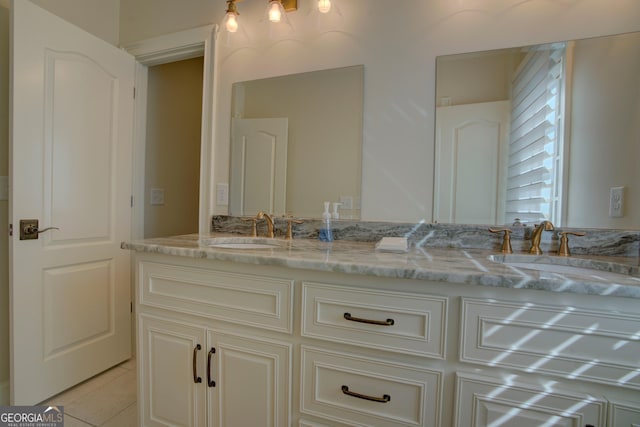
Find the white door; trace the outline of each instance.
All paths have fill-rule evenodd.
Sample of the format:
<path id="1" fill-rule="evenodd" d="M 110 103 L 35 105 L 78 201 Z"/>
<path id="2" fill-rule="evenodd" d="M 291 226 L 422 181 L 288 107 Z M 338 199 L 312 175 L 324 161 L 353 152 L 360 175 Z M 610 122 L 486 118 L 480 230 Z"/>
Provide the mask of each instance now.
<path id="1" fill-rule="evenodd" d="M 230 210 L 231 215 L 254 215 L 261 210 L 274 215 L 284 215 L 286 211 L 286 178 L 287 162 L 288 118 L 234 119 L 232 123 Z"/>
<path id="2" fill-rule="evenodd" d="M 436 144 L 434 218 L 436 222 L 475 224 L 499 224 L 504 222 L 506 174 L 506 151 L 508 143 L 509 100 L 438 108 L 436 120 Z"/>
<path id="3" fill-rule="evenodd" d="M 10 216 L 13 227 L 10 249 L 11 359 L 11 403 L 24 405 L 37 403 L 130 357 L 131 351 L 130 274 L 130 253 L 120 249 L 120 242 L 130 237 L 131 154 L 134 60 L 130 55 L 62 20 L 27 1 L 13 1 L 11 8 L 13 19 L 10 173 L 11 177 Z M 60 229 L 43 232 L 35 240 L 20 240 L 20 219 L 38 219 L 40 230 L 53 225 Z"/>

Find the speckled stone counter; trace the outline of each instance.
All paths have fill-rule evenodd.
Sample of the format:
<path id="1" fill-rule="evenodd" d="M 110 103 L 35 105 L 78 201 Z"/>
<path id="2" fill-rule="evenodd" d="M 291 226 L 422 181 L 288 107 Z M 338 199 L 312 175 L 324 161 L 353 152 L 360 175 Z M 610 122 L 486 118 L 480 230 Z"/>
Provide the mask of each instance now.
<path id="1" fill-rule="evenodd" d="M 282 266 L 291 268 L 442 282 L 519 289 L 531 289 L 582 294 L 636 298 L 640 299 L 640 259 L 636 257 L 575 256 L 568 258 L 553 256 L 535 256 L 523 254 L 503 255 L 487 249 L 468 249 L 412 247 L 408 253 L 392 253 L 375 251 L 375 242 L 337 241 L 327 243 L 312 239 L 296 239 L 290 242 L 279 239 L 261 239 L 274 247 L 258 249 L 234 249 L 210 247 L 213 238 L 232 238 L 224 234 L 213 233 L 209 235 L 189 235 L 151 239 L 123 243 L 121 248 L 142 252 L 252 264 Z M 570 272 L 541 271 L 509 265 L 504 263 L 537 263 L 584 268 Z"/>

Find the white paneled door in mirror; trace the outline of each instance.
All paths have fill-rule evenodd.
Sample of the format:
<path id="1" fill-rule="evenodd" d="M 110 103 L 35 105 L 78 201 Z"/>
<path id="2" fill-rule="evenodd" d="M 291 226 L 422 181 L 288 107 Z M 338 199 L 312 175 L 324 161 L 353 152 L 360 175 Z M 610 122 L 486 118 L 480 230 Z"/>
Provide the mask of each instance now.
<path id="1" fill-rule="evenodd" d="M 232 122 L 232 141 L 231 160 L 232 164 L 231 187 L 231 212 L 238 215 L 255 215 L 260 211 L 280 216 L 285 214 L 286 209 L 288 118 L 274 118 L 240 119 L 234 118 Z"/>

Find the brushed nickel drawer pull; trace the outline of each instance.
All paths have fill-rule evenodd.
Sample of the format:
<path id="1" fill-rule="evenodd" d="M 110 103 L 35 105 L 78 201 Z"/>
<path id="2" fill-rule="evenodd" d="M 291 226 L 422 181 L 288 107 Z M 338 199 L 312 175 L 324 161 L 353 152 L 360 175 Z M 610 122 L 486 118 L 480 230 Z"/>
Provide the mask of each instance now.
<path id="1" fill-rule="evenodd" d="M 198 351 L 202 348 L 200 344 L 197 344 L 193 351 L 193 377 L 194 383 L 200 383 L 202 382 L 202 378 L 197 375 L 197 355 Z"/>
<path id="2" fill-rule="evenodd" d="M 386 403 L 390 401 L 390 395 L 386 394 L 384 394 L 382 398 L 378 397 L 370 396 L 350 391 L 347 385 L 342 385 L 341 389 L 344 394 L 366 400 L 383 403 Z"/>
<path id="3" fill-rule="evenodd" d="M 385 321 L 373 320 L 361 318 L 353 317 L 350 313 L 346 312 L 343 316 L 346 320 L 363 323 L 378 325 L 385 326 L 390 326 L 395 324 L 393 323 L 395 323 L 393 319 L 386 319 Z"/>

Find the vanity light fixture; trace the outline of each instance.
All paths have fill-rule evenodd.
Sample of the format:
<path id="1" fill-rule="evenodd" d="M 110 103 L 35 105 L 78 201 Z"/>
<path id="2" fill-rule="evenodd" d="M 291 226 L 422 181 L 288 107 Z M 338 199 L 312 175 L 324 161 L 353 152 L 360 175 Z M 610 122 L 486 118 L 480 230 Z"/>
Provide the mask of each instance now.
<path id="1" fill-rule="evenodd" d="M 318 10 L 322 13 L 327 13 L 331 10 L 331 6 L 332 6 L 331 0 L 318 0 L 317 3 Z"/>
<path id="2" fill-rule="evenodd" d="M 270 22 L 275 23 L 280 23 L 284 16 L 286 20 L 286 12 L 294 11 L 297 10 L 297 0 L 268 0 L 268 4 L 266 12 L 267 17 Z"/>
<path id="3" fill-rule="evenodd" d="M 289 12 L 296 11 L 298 0 L 268 0 L 268 4 L 265 15 L 268 22 L 275 24 L 282 23 L 288 24 L 288 20 L 285 13 Z M 238 19 L 239 13 L 236 6 L 236 2 L 241 0 L 226 0 L 227 8 L 222 25 L 222 29 L 229 33 L 236 33 L 240 28 Z M 323 14 L 333 13 L 336 9 L 335 0 L 312 0 L 316 2 L 316 9 Z"/>
<path id="4" fill-rule="evenodd" d="M 235 3 L 236 0 L 227 0 L 227 10 L 223 22 L 223 26 L 229 33 L 233 33 L 237 32 L 238 28 L 238 14 L 237 9 Z"/>
<path id="5" fill-rule="evenodd" d="M 280 0 L 270 0 L 267 10 L 267 16 L 269 21 L 273 23 L 278 23 L 281 21 L 282 17 L 285 13 L 284 8 Z"/>

